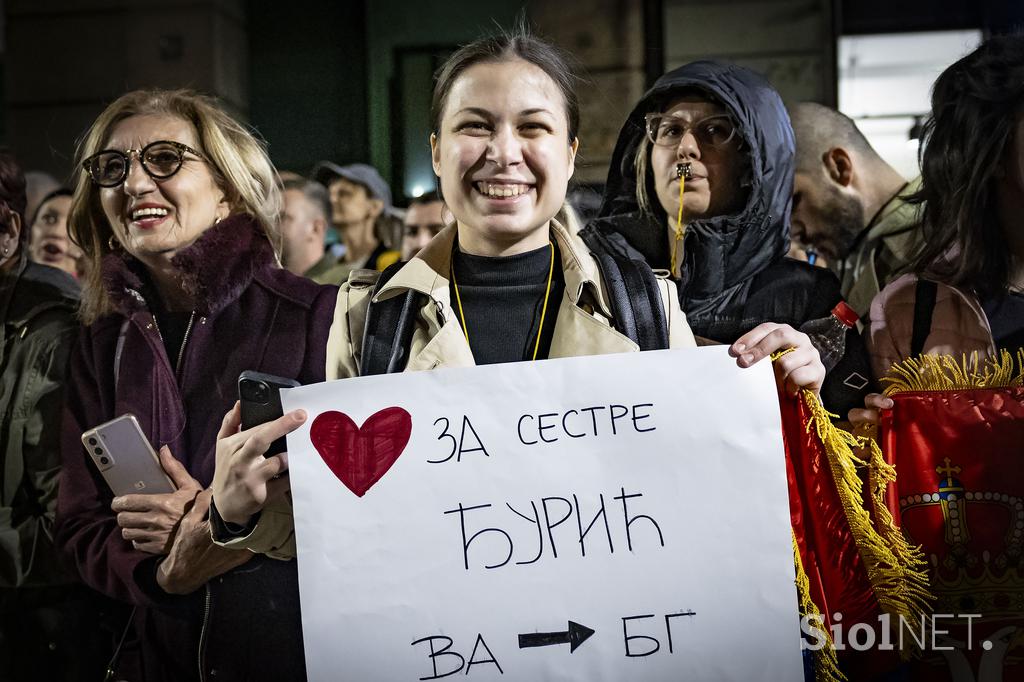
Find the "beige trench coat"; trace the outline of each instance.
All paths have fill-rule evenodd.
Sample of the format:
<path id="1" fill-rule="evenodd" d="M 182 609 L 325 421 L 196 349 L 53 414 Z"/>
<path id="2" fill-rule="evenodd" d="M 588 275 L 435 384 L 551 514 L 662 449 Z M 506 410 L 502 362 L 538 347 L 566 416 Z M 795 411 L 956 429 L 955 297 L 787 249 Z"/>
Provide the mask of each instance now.
<path id="1" fill-rule="evenodd" d="M 476 365 L 450 298 L 449 277 L 456 226 L 449 226 L 436 236 L 421 253 L 398 272 L 377 295 L 378 300 L 403 295 L 410 289 L 428 295 L 428 301 L 419 312 L 410 348 L 410 358 L 405 371 L 429 370 L 439 367 L 463 367 Z M 600 278 L 597 264 L 581 240 L 558 223 L 552 220 L 552 234 L 560 251 L 565 284 L 548 358 L 556 358 L 638 351 L 638 346 L 611 326 L 610 308 Z M 359 376 L 359 358 L 368 301 L 377 279 L 377 274 L 364 271 L 352 275 L 340 291 L 327 351 L 327 380 Z M 679 307 L 675 286 L 665 275 L 659 278 L 664 306 L 668 314 L 670 348 L 695 346 L 693 336 Z"/>

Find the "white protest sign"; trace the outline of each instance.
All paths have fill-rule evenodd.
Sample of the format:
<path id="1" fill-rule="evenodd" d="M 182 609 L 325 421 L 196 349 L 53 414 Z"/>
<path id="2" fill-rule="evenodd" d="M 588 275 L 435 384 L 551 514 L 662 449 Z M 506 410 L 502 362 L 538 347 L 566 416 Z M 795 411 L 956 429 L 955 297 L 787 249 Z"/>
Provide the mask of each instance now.
<path id="1" fill-rule="evenodd" d="M 284 391 L 284 409 L 304 408 L 310 414 L 305 426 L 288 437 L 305 649 L 309 680 L 433 680 L 456 674 L 471 680 L 802 680 L 798 613 L 783 444 L 773 373 L 768 361 L 742 371 L 721 347 L 591 357 L 347 379 Z"/>

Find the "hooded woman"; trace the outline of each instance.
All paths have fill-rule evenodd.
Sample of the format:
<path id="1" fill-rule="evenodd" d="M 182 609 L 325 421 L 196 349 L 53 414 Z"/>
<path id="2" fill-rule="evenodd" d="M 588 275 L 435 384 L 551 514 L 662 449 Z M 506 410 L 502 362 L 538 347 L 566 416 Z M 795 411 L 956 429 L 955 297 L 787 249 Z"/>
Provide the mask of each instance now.
<path id="1" fill-rule="evenodd" d="M 827 320 L 841 298 L 838 281 L 830 272 L 785 257 L 788 250 L 795 138 L 782 99 L 767 81 L 749 69 L 713 61 L 687 64 L 662 76 L 632 110 L 616 143 L 599 217 L 586 230 L 601 232 L 614 247 L 647 261 L 654 269 L 668 269 L 677 280 L 680 304 L 696 337 L 729 345 L 762 323 L 776 323 L 776 334 L 789 334 L 792 328 L 811 333 L 824 357 L 830 355 L 821 338 L 807 322 Z M 834 411 L 861 404 L 870 376 L 863 343 L 855 330 L 832 335 L 842 347 L 821 391 L 824 403 Z"/>

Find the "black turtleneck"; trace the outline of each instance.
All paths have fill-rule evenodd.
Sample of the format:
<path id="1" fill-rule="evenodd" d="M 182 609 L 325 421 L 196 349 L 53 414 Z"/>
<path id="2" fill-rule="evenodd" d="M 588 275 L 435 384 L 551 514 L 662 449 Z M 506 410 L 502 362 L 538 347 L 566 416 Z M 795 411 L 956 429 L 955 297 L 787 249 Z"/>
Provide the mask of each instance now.
<path id="1" fill-rule="evenodd" d="M 551 266 L 551 245 L 539 249 L 507 257 L 490 257 L 465 254 L 455 247 L 452 262 L 453 276 L 450 288 L 452 306 L 460 323 L 464 322 L 475 361 L 480 365 L 532 359 L 545 297 L 549 270 Z M 559 252 L 555 245 L 551 285 L 537 359 L 548 357 L 559 305 L 564 291 L 564 280 Z M 465 319 L 461 318 L 455 290 L 456 281 Z"/>

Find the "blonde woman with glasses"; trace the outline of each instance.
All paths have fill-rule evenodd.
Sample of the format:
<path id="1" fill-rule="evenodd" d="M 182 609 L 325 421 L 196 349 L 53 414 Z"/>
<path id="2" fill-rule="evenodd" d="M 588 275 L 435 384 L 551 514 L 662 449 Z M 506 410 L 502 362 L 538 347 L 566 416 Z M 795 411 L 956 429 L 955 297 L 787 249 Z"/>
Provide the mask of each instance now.
<path id="1" fill-rule="evenodd" d="M 211 538 L 210 506 L 216 439 L 223 415 L 233 408 L 239 373 L 254 370 L 309 383 L 324 380 L 326 343 L 337 292 L 280 269 L 276 223 L 281 208 L 277 176 L 262 144 L 210 99 L 187 91 L 136 91 L 117 99 L 97 118 L 80 145 L 69 229 L 90 263 L 81 314 L 85 326 L 72 356 L 62 440 L 64 470 L 58 505 L 57 540 L 89 586 L 134 605 L 139 656 L 123 655 L 120 678 L 152 680 L 304 680 L 298 609 L 297 576 L 294 562 L 215 546 Z M 177 490 L 173 493 L 112 495 L 80 442 L 82 432 L 126 413 L 134 414 Z"/>

